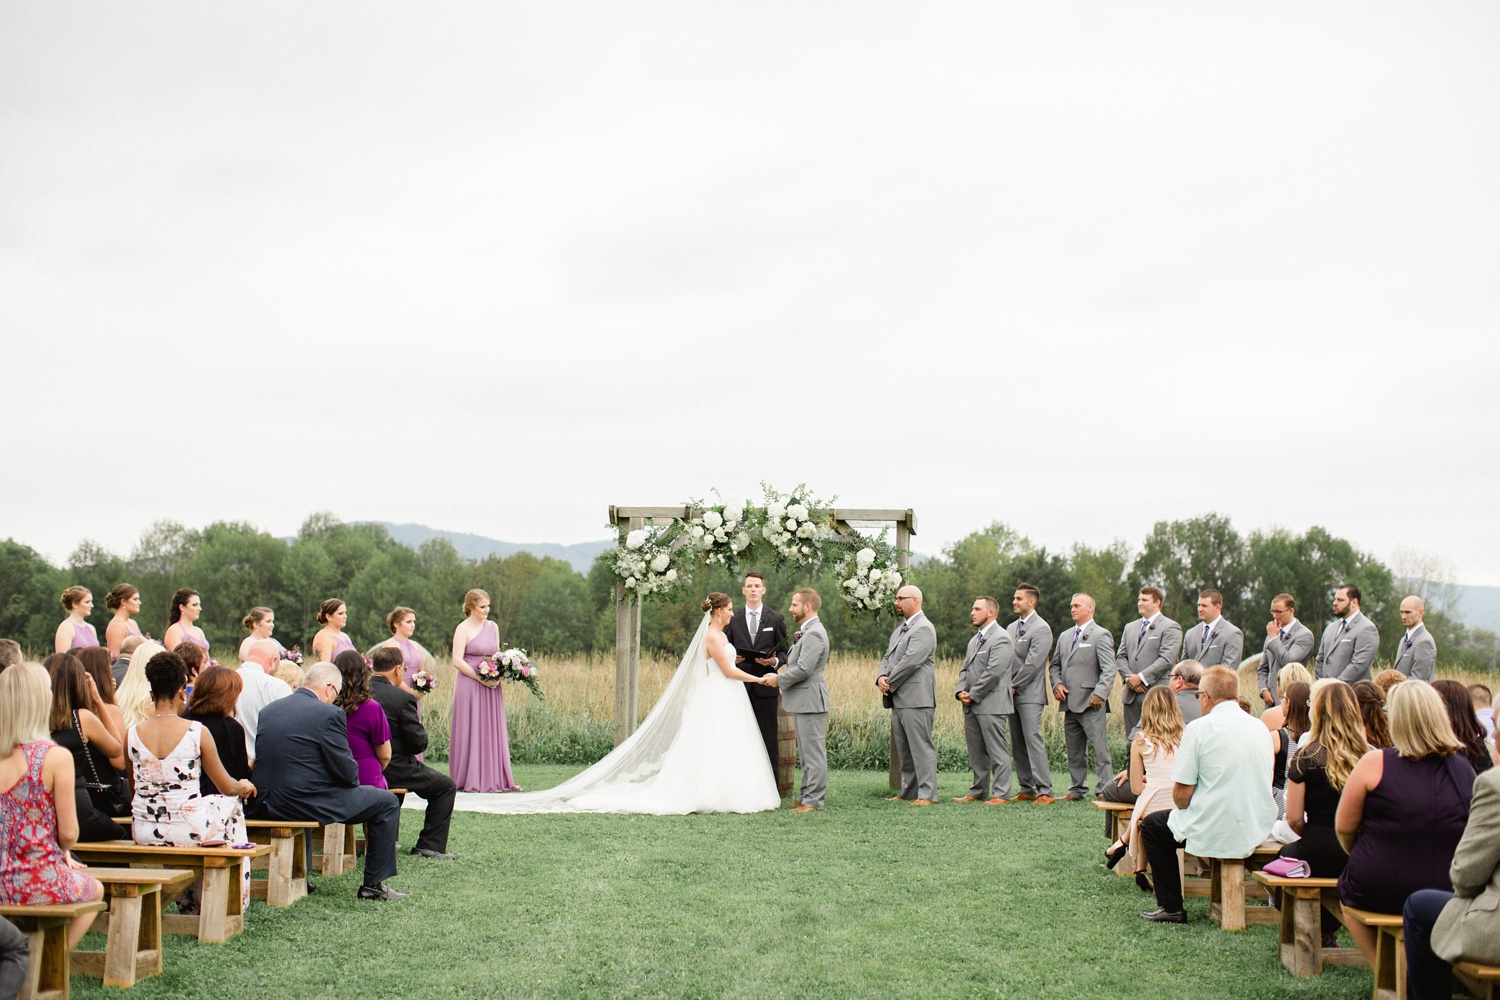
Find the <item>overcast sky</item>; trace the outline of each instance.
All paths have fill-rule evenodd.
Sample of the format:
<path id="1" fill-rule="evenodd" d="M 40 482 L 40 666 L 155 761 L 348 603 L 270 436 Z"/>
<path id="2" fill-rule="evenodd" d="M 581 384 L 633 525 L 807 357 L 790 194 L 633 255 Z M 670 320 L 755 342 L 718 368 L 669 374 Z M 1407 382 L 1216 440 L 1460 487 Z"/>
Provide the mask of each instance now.
<path id="1" fill-rule="evenodd" d="M 601 539 L 608 504 L 656 504 L 804 482 L 850 506 L 914 507 L 925 553 L 999 518 L 1049 547 L 1142 540 L 1154 521 L 1221 511 L 1241 529 L 1322 525 L 1386 560 L 1403 548 L 1437 557 L 1464 584 L 1500 584 L 1500 535 L 1494 521 L 1500 412 L 1500 6 L 1493 4 L 745 4 L 11 3 L 0 6 L 0 458 L 8 482 L 0 531 L 61 562 L 86 537 L 125 554 L 153 520 L 244 520 L 281 535 L 318 510 L 533 542 Z"/>

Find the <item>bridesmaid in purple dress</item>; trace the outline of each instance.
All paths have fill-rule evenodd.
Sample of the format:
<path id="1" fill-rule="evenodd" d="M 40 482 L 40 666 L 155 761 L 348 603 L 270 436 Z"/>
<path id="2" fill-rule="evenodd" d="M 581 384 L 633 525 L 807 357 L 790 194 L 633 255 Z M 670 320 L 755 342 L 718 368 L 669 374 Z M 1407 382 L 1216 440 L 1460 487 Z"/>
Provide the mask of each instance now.
<path id="1" fill-rule="evenodd" d="M 59 600 L 70 615 L 58 626 L 55 636 L 55 653 L 61 653 L 77 648 L 100 646 L 95 627 L 85 620 L 92 610 L 92 594 L 87 588 L 75 585 L 64 591 Z"/>
<path id="2" fill-rule="evenodd" d="M 174 651 L 182 642 L 190 642 L 200 647 L 205 653 L 209 651 L 210 644 L 202 630 L 195 624 L 202 612 L 201 597 L 197 591 L 189 588 L 180 588 L 172 597 L 169 612 L 169 624 L 164 636 L 164 645 L 168 651 Z"/>
<path id="3" fill-rule="evenodd" d="M 315 636 L 312 645 L 314 656 L 314 662 L 333 662 L 340 653 L 346 651 L 357 651 L 353 643 L 343 631 L 348 619 L 347 605 L 340 599 L 329 599 L 322 602 L 317 619 L 323 626 Z"/>
<path id="4" fill-rule="evenodd" d="M 512 778 L 504 700 L 500 681 L 481 681 L 474 669 L 482 660 L 493 656 L 499 649 L 498 627 L 488 620 L 491 599 L 485 591 L 476 589 L 468 592 L 463 603 L 467 616 L 454 631 L 452 662 L 458 674 L 453 695 L 453 712 L 450 730 L 449 765 L 450 775 L 461 791 L 478 792 L 521 791 Z"/>
<path id="5" fill-rule="evenodd" d="M 423 664 L 428 655 L 426 650 L 412 638 L 416 625 L 415 611 L 409 607 L 399 606 L 390 612 L 386 619 L 386 623 L 393 635 L 380 646 L 394 646 L 402 652 L 403 667 L 402 687 L 421 699 L 424 695 L 411 688 L 412 677 L 423 668 Z"/>
<path id="6" fill-rule="evenodd" d="M 122 583 L 115 586 L 106 596 L 106 606 L 114 613 L 106 629 L 105 638 L 111 659 L 120 657 L 120 648 L 124 641 L 132 635 L 145 638 L 138 624 L 133 621 L 133 616 L 140 613 L 142 604 L 139 592 L 134 586 L 127 583 Z"/>

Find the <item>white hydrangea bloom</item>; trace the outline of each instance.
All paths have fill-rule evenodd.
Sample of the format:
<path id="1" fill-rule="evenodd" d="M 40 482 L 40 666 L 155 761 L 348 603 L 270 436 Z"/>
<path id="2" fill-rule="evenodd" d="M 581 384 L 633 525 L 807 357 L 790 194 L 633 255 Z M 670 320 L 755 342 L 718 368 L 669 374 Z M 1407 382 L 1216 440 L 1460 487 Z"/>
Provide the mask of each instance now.
<path id="1" fill-rule="evenodd" d="M 806 521 L 809 516 L 808 508 L 803 504 L 797 503 L 789 506 L 786 511 L 789 516 L 799 521 Z"/>
<path id="2" fill-rule="evenodd" d="M 626 540 L 626 548 L 632 550 L 638 550 L 645 544 L 646 538 L 646 533 L 644 529 L 636 529 L 628 533 Z"/>
<path id="3" fill-rule="evenodd" d="M 709 510 L 704 514 L 702 519 L 704 527 L 711 531 L 716 529 L 722 526 L 724 522 L 723 516 L 717 511 Z"/>
<path id="4" fill-rule="evenodd" d="M 651 561 L 651 569 L 656 572 L 660 573 L 666 570 L 670 564 L 670 556 L 666 553 L 660 553 Z"/>

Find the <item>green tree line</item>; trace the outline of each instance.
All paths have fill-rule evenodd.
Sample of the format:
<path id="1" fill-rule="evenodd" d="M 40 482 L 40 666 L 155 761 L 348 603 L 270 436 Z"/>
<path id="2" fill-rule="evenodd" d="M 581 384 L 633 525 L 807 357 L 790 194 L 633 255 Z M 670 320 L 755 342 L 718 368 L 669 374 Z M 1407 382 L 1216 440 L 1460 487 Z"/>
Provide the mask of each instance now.
<path id="1" fill-rule="evenodd" d="M 167 520 L 153 525 L 125 558 L 86 541 L 58 568 L 15 539 L 0 542 L 0 633 L 35 651 L 49 650 L 57 624 L 65 616 L 57 597 L 70 584 L 86 585 L 96 597 L 92 621 L 102 634 L 110 616 L 102 598 L 116 583 L 129 582 L 142 592 L 141 628 L 158 637 L 165 632 L 168 600 L 177 587 L 191 587 L 203 595 L 202 625 L 216 649 L 234 649 L 245 633 L 240 620 L 252 605 L 275 609 L 278 639 L 309 649 L 319 602 L 335 596 L 350 606 L 349 634 L 363 647 L 386 638 L 385 615 L 398 604 L 417 611 L 417 640 L 441 655 L 447 648 L 467 589 L 488 590 L 503 640 L 544 655 L 607 654 L 615 639 L 614 579 L 602 555 L 584 577 L 563 561 L 524 554 L 467 561 L 444 539 L 431 539 L 415 549 L 394 541 L 382 526 L 344 523 L 327 513 L 308 517 L 293 540 L 275 537 L 242 522 L 216 522 L 198 531 Z M 925 611 L 936 625 L 943 655 L 961 654 L 972 630 L 967 613 L 976 595 L 995 596 L 1007 621 L 1014 587 L 1026 581 L 1041 589 L 1040 615 L 1057 630 L 1070 626 L 1070 595 L 1085 590 L 1097 600 L 1096 620 L 1114 633 L 1135 616 L 1138 587 L 1155 584 L 1166 593 L 1164 613 L 1185 625 L 1196 620 L 1196 595 L 1208 587 L 1224 593 L 1224 614 L 1246 632 L 1246 654 L 1260 650 L 1272 596 L 1284 591 L 1296 597 L 1298 617 L 1318 635 L 1331 616 L 1332 593 L 1341 583 L 1356 583 L 1364 593 L 1363 609 L 1381 629 L 1383 655 L 1390 657 L 1402 632 L 1397 605 L 1419 582 L 1398 580 L 1382 562 L 1317 526 L 1300 535 L 1277 529 L 1241 535 L 1224 516 L 1211 515 L 1157 524 L 1133 556 L 1124 542 L 1052 553 L 1000 522 L 976 531 L 910 568 L 910 580 L 925 591 Z M 842 602 L 833 574 L 763 566 L 765 572 L 770 605 L 785 609 L 795 588 L 813 585 L 826 598 L 821 615 L 838 650 L 878 656 L 891 628 L 889 620 L 854 619 Z M 1426 617 L 1444 663 L 1492 668 L 1497 652 L 1494 634 L 1466 628 L 1435 601 Z M 650 650 L 681 651 L 701 619 L 696 600 L 646 605 L 642 615 L 642 645 Z M 701 571 L 693 592 L 723 591 L 739 601 L 740 579 L 723 567 Z"/>

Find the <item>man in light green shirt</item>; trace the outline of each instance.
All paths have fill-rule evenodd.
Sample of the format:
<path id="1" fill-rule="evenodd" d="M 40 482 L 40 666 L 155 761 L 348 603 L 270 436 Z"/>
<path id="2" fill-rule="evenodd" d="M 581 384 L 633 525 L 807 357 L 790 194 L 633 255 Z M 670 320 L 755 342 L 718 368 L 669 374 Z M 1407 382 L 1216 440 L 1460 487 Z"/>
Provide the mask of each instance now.
<path id="1" fill-rule="evenodd" d="M 1186 726 L 1173 770 L 1175 809 L 1156 812 L 1143 818 L 1139 826 L 1145 852 L 1151 864 L 1159 910 L 1143 912 L 1141 917 L 1157 922 L 1186 923 L 1175 851 L 1180 847 L 1199 857 L 1244 858 L 1267 838 L 1278 814 L 1271 790 L 1274 754 L 1268 730 L 1238 706 L 1238 676 L 1226 667 L 1216 666 L 1203 673 L 1198 693 L 1204 716 Z"/>

